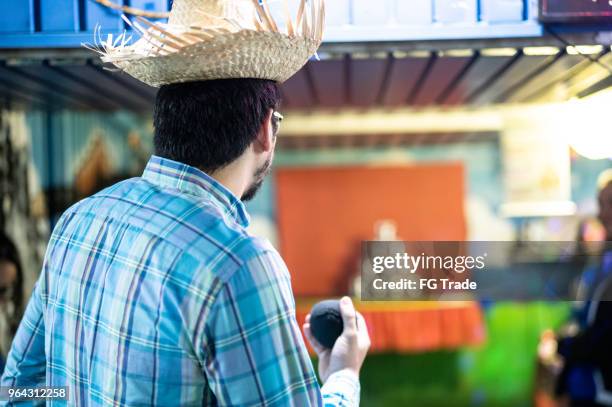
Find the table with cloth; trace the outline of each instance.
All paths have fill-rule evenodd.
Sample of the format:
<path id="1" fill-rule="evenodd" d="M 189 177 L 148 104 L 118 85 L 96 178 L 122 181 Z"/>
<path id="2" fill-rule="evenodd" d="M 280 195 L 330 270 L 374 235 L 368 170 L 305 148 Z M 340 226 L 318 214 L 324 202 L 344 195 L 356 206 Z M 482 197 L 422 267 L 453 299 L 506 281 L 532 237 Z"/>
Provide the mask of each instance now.
<path id="1" fill-rule="evenodd" d="M 483 313 L 478 303 L 470 301 L 449 301 L 445 302 L 431 301 L 387 302 L 362 302 L 355 300 L 355 305 L 358 311 L 362 313 L 368 326 L 372 343 L 370 353 L 394 352 L 401 353 L 414 353 L 441 350 L 451 350 L 483 344 L 485 338 L 485 329 Z M 296 309 L 298 322 L 301 326 L 313 305 L 319 300 L 316 299 L 298 299 Z"/>

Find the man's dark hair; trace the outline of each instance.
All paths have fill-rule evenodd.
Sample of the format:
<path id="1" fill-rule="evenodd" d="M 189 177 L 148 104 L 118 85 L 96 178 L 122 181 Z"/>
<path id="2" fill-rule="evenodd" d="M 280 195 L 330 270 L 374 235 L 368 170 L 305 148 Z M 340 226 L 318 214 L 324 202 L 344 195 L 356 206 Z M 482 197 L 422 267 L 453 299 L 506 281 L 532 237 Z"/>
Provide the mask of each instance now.
<path id="1" fill-rule="evenodd" d="M 218 80 L 182 83 L 162 86 L 157 93 L 154 112 L 154 146 L 156 155 L 199 168 L 207 172 L 213 172 L 227 165 L 242 155 L 254 140 L 270 109 L 278 109 L 281 98 L 278 85 L 273 81 L 257 79 L 225 79 Z"/>

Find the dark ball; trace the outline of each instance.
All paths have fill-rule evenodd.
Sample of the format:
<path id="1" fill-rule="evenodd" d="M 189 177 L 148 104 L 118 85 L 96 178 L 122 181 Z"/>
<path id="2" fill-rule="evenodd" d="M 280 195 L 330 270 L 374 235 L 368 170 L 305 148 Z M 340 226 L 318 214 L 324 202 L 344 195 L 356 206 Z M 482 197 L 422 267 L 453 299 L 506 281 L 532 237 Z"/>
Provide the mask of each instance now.
<path id="1" fill-rule="evenodd" d="M 332 349 L 336 340 L 343 333 L 343 322 L 340 310 L 340 304 L 339 300 L 325 300 L 314 305 L 311 311 L 310 324 L 311 331 L 313 336 L 320 344 L 329 349 Z"/>

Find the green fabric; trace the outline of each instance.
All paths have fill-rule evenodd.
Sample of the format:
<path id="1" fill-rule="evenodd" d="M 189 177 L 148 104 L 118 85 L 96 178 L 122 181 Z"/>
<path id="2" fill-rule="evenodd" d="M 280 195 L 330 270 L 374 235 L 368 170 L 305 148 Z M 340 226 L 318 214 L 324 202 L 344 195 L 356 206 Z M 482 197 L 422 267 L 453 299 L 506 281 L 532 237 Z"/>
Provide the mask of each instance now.
<path id="1" fill-rule="evenodd" d="M 487 341 L 480 348 L 409 355 L 386 354 L 368 356 L 362 372 L 362 406 L 416 406 L 421 407 L 490 406 L 519 407 L 532 405 L 537 345 L 540 334 L 544 329 L 558 327 L 568 319 L 570 303 L 527 303 L 523 304 L 497 303 L 486 311 Z"/>

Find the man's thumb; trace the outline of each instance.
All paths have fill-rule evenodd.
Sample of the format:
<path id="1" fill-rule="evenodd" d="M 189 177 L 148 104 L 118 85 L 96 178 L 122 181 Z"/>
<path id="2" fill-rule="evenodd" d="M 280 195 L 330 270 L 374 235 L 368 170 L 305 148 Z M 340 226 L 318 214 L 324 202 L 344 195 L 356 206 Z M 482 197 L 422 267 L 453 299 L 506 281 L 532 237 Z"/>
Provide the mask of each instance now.
<path id="1" fill-rule="evenodd" d="M 344 296 L 340 301 L 340 309 L 344 327 L 344 333 L 356 333 L 357 329 L 356 320 L 356 312 L 353 304 L 351 298 Z"/>

